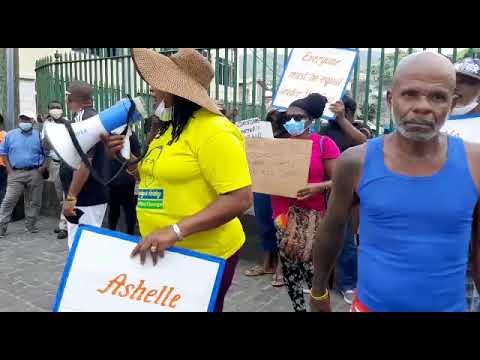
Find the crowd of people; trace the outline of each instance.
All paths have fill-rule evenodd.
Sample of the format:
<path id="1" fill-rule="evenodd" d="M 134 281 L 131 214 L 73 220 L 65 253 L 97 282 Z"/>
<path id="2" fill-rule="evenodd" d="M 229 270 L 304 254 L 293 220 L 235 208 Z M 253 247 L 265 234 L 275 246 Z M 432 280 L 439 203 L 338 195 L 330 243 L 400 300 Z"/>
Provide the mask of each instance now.
<path id="1" fill-rule="evenodd" d="M 328 108 L 336 117 L 315 127 L 329 103 L 321 91 L 293 101 L 286 110 L 270 109 L 265 120 L 271 122 L 274 137 L 291 141 L 311 140 L 312 146 L 307 187 L 298 190 L 296 199 L 253 192 L 243 135 L 233 123 L 241 119 L 236 108 L 227 116 L 225 108 L 207 95 L 215 71 L 206 58 L 193 49 L 183 49 L 170 57 L 145 49 L 132 49 L 132 57 L 137 72 L 150 86 L 155 108 L 154 115 L 145 120 L 146 149 L 142 150 L 136 135 L 129 135 L 133 161 L 108 185 L 102 185 L 84 162 L 76 171 L 67 166 L 50 146 L 41 129 L 45 122 L 65 123 L 83 121 L 97 114 L 93 102 L 93 87 L 82 81 L 71 82 L 66 95 L 67 105 L 74 116 L 66 120 L 60 101 L 48 103 L 48 116 L 38 122 L 33 114 L 21 113 L 17 129 L 0 133 L 0 237 L 4 237 L 17 201 L 25 195 L 25 230 L 36 234 L 44 181 L 52 181 L 61 207 L 58 227 L 53 231 L 71 247 L 79 223 L 102 227 L 108 206 L 107 227 L 116 231 L 122 207 L 125 215 L 126 233 L 135 234 L 137 225 L 142 238 L 130 255 L 139 257 L 143 265 L 149 255 L 155 264 L 168 248 L 177 246 L 222 258 L 226 264 L 214 311 L 222 311 L 225 296 L 230 287 L 246 239 L 239 217 L 253 206 L 264 255 L 261 264 L 247 270 L 244 275 L 251 277 L 270 275 L 272 287 L 286 287 L 294 311 L 320 311 L 331 311 L 330 291 L 337 291 L 355 312 L 390 311 L 479 311 L 477 288 L 480 284 L 480 221 L 479 216 L 480 166 L 480 146 L 440 132 L 449 115 L 480 115 L 480 60 L 467 58 L 454 65 L 445 56 L 426 52 L 408 55 L 399 62 L 387 99 L 396 129 L 393 133 L 373 138 L 373 131 L 355 118 L 357 105 L 348 93 Z M 92 166 L 106 181 L 121 168 L 117 156 L 124 146 L 125 135 L 107 135 L 87 153 Z"/>

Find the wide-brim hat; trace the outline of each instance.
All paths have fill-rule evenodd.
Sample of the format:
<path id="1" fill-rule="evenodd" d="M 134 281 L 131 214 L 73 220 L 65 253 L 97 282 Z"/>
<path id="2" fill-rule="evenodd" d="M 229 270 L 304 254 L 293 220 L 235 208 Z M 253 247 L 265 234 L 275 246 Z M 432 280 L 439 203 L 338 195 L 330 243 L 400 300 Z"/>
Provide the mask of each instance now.
<path id="1" fill-rule="evenodd" d="M 214 71 L 211 65 L 206 58 L 194 49 L 184 48 L 180 49 L 177 53 L 169 57 L 163 55 L 151 50 L 143 48 L 132 48 L 132 58 L 138 73 L 149 85 L 152 88 L 176 95 L 191 101 L 216 114 L 223 116 L 215 102 L 208 94 L 208 89 L 214 76 Z"/>
<path id="2" fill-rule="evenodd" d="M 480 59 L 472 58 L 466 58 L 461 61 L 455 64 L 455 68 L 456 72 L 476 79 L 480 81 Z"/>

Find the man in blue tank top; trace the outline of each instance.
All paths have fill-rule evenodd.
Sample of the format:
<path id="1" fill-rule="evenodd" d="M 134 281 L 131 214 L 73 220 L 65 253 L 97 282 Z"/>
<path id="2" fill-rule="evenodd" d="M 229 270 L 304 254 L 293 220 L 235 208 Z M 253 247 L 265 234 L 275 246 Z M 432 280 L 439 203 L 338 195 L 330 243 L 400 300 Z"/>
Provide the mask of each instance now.
<path id="1" fill-rule="evenodd" d="M 466 311 L 466 291 L 465 282 L 469 246 L 472 245 L 472 276 L 478 288 L 480 281 L 480 243 L 478 205 L 480 185 L 480 144 L 465 143 L 459 138 L 448 136 L 440 131 L 456 102 L 455 87 L 455 69 L 447 58 L 438 54 L 423 52 L 410 55 L 401 60 L 395 73 L 391 90 L 386 95 L 396 127 L 396 132 L 369 141 L 365 144 L 347 150 L 337 163 L 333 178 L 333 187 L 325 219 L 316 239 L 313 256 L 315 272 L 310 304 L 313 311 L 330 311 L 329 293 L 327 288 L 328 278 L 342 245 L 342 236 L 353 206 L 360 205 L 360 238 L 357 293 L 351 311 Z"/>

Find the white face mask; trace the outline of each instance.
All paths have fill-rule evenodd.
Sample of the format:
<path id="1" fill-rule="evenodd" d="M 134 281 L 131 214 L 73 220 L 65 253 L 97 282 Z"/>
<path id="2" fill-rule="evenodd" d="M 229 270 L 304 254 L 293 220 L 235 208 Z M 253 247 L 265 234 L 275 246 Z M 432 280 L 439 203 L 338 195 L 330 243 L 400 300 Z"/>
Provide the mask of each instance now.
<path id="1" fill-rule="evenodd" d="M 154 114 L 162 121 L 166 121 L 164 122 L 171 121 L 173 117 L 173 107 L 167 108 L 165 108 L 165 104 L 163 100 L 158 106 Z"/>
<path id="2" fill-rule="evenodd" d="M 33 126 L 33 124 L 29 122 L 20 122 L 19 125 L 19 127 L 22 131 L 27 132 L 31 130 Z"/>
<path id="3" fill-rule="evenodd" d="M 56 120 L 60 119 L 63 115 L 63 110 L 61 109 L 52 109 L 48 111 L 50 112 L 49 113 L 52 118 Z"/>
<path id="4" fill-rule="evenodd" d="M 478 102 L 477 101 L 473 101 L 473 102 L 467 105 L 462 106 L 458 106 L 453 109 L 451 113 L 451 115 L 464 115 L 468 113 L 476 107 L 478 106 Z"/>

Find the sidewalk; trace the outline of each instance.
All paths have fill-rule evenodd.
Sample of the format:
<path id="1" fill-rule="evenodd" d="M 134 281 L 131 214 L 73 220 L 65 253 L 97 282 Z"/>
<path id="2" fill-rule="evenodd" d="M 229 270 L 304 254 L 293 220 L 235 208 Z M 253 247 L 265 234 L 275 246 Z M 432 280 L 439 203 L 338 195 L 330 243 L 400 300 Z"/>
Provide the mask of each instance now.
<path id="1" fill-rule="evenodd" d="M 25 233 L 23 220 L 10 224 L 7 236 L 0 240 L 0 312 L 28 312 L 33 311 L 40 312 L 50 311 L 55 299 L 57 289 L 63 270 L 68 250 L 66 240 L 57 240 L 53 230 L 56 225 L 56 218 L 42 217 L 39 222 L 40 233 L 35 234 Z M 243 275 L 244 271 L 256 263 L 259 259 L 259 241 L 255 234 L 250 218 L 246 220 L 247 243 L 242 252 L 242 256 L 231 288 L 225 302 L 225 312 L 249 311 L 264 312 L 268 311 L 281 312 L 288 312 L 292 311 L 289 299 L 285 288 L 276 289 L 270 285 L 271 277 L 265 276 L 254 278 L 249 278 Z M 335 294 L 332 303 L 334 311 L 348 311 L 348 305 Z"/>

